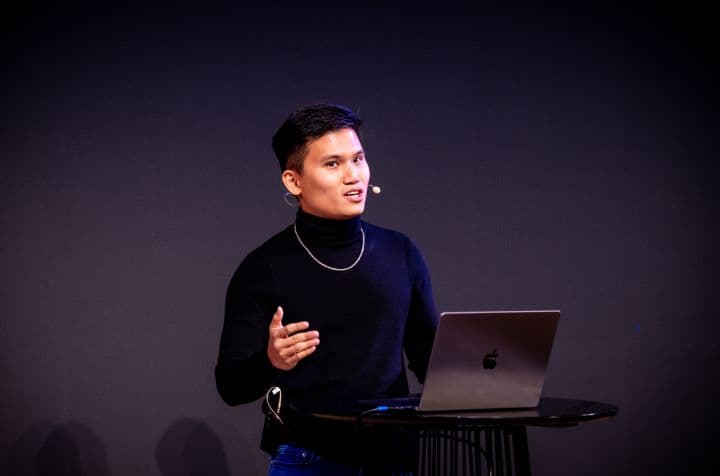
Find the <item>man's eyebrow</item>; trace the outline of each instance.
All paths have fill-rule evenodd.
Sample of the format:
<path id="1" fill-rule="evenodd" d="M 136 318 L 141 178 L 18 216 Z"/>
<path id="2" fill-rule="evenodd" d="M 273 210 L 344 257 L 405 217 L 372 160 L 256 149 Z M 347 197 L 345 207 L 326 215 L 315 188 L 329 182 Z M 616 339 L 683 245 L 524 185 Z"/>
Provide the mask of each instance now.
<path id="1" fill-rule="evenodd" d="M 337 159 L 341 159 L 345 156 L 342 154 L 328 154 L 330 155 L 321 156 L 319 160 Z M 364 155 L 364 151 L 363 149 L 359 149 L 354 152 L 348 155 L 355 157 L 359 155 Z"/>
<path id="2" fill-rule="evenodd" d="M 319 159 L 324 161 L 325 160 L 334 159 L 338 159 L 342 158 L 342 155 L 336 154 L 330 154 L 328 155 L 320 156 Z"/>

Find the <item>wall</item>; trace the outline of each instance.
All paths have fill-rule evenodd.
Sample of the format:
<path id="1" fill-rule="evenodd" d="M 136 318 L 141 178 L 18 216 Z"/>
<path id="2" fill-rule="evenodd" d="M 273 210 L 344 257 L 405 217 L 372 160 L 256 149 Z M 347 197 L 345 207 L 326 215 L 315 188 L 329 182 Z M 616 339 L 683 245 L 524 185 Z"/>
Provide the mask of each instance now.
<path id="1" fill-rule="evenodd" d="M 365 219 L 412 235 L 427 257 L 441 310 L 554 307 L 563 311 L 544 394 L 618 404 L 618 418 L 566 429 L 530 429 L 533 474 L 661 474 L 686 468 L 686 459 L 710 466 L 707 444 L 715 434 L 716 319 L 717 201 L 713 189 L 717 180 L 717 67 L 709 49 L 710 29 L 703 12 L 518 5 L 492 8 L 443 2 L 442 7 L 356 4 L 212 7 L 23 7 L 6 18 L 0 206 L 2 236 L 0 474 L 90 474 L 97 475 L 264 474 L 267 462 L 258 447 L 261 418 L 258 404 L 227 408 L 215 393 L 213 374 L 227 282 L 243 255 L 294 218 L 294 210 L 285 206 L 269 138 L 286 115 L 297 106 L 316 101 L 340 102 L 357 110 L 365 122 L 363 140 L 380 196 L 370 198 Z"/>

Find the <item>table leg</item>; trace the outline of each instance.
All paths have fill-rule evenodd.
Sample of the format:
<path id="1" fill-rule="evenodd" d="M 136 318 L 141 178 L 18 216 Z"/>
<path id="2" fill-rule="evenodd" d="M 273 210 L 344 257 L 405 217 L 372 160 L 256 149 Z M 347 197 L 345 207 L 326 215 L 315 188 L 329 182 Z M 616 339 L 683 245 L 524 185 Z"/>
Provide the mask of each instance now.
<path id="1" fill-rule="evenodd" d="M 531 476 L 527 436 L 525 427 L 489 427 L 480 429 L 438 430 L 430 430 L 420 431 L 419 476 L 483 476 Z"/>

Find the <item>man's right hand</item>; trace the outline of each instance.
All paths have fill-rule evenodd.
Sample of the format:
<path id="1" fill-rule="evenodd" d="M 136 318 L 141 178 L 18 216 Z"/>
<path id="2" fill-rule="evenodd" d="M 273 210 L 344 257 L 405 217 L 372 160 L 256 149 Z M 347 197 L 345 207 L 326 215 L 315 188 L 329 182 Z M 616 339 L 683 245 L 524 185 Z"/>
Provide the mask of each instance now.
<path id="1" fill-rule="evenodd" d="M 290 370 L 296 366 L 300 361 L 314 352 L 319 344 L 319 333 L 316 331 L 308 331 L 309 323 L 305 321 L 283 325 L 282 321 L 284 313 L 282 307 L 279 306 L 273 316 L 269 328 L 269 338 L 267 351 L 268 357 L 272 365 L 281 370 Z"/>

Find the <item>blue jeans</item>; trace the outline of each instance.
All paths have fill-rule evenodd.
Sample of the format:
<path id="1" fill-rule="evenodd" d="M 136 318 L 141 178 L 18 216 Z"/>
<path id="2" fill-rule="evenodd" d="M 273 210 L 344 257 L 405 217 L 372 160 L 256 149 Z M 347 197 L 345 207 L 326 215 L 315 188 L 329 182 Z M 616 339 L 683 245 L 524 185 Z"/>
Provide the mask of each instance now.
<path id="1" fill-rule="evenodd" d="M 373 468 L 338 462 L 320 456 L 308 449 L 287 444 L 279 445 L 276 453 L 270 460 L 269 476 L 413 476 L 413 472 L 395 472 L 391 470 L 382 468 Z"/>

